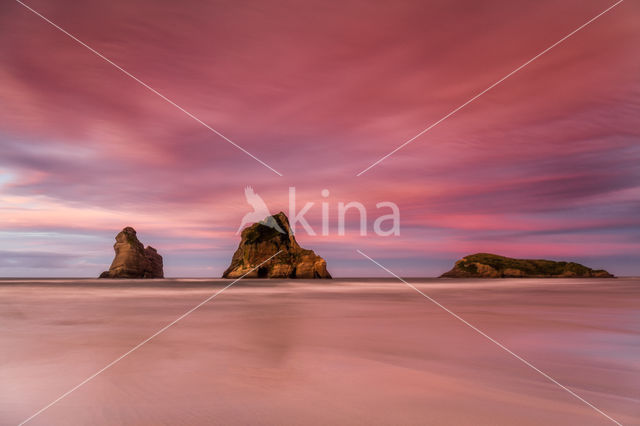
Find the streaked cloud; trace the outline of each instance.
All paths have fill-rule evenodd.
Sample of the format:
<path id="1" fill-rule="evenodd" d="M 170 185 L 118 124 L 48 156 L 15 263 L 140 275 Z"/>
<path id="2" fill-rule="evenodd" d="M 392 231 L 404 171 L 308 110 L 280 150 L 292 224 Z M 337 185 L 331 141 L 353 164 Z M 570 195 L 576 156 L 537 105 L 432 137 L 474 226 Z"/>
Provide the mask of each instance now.
<path id="1" fill-rule="evenodd" d="M 0 231 L 13 235 L 0 241 L 0 250 L 44 253 L 33 236 L 43 232 L 55 233 L 59 248 L 75 255 L 63 272 L 96 275 L 109 264 L 113 234 L 131 224 L 165 255 L 168 275 L 219 276 L 238 242 L 234 232 L 246 208 L 241 188 L 252 184 L 275 211 L 287 209 L 287 187 L 296 186 L 300 200 L 317 202 L 309 220 L 319 228 L 320 190 L 330 188 L 332 209 L 341 201 L 361 201 L 374 211 L 376 201 L 392 200 L 402 208 L 402 236 L 380 240 L 355 236 L 301 237 L 303 244 L 318 250 L 339 275 L 359 275 L 362 271 L 346 262 L 353 248 L 371 248 L 377 259 L 387 251 L 412 275 L 436 275 L 461 253 L 494 250 L 507 255 L 606 260 L 600 265 L 620 274 L 639 273 L 627 258 L 640 247 L 638 212 L 640 192 L 640 130 L 636 124 L 640 111 L 639 4 L 628 1 L 361 177 L 355 174 L 610 5 L 603 1 L 536 2 L 520 4 L 505 1 L 473 2 L 243 2 L 85 2 L 33 0 L 30 5 L 283 173 L 278 177 L 17 4 L 0 5 Z M 0 264 L 0 275 L 8 275 L 6 261 Z M 47 263 L 34 254 L 33 265 Z M 26 254 L 20 265 L 30 264 Z"/>

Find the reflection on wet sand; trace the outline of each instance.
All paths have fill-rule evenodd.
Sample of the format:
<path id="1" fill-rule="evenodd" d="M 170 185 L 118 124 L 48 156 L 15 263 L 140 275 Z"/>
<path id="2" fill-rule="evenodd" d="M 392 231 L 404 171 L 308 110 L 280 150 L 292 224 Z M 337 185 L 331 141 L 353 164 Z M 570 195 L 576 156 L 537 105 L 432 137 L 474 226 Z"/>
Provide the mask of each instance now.
<path id="1" fill-rule="evenodd" d="M 116 424 L 493 424 L 606 424 L 611 422 L 400 283 L 383 280 L 335 280 L 330 283 L 270 281 L 242 281 L 31 421 L 33 425 Z M 640 417 L 640 312 L 638 308 L 640 280 L 635 279 L 593 280 L 527 280 L 475 281 L 411 280 L 421 289 L 504 344 L 623 424 L 637 424 Z M 225 285 L 227 281 L 164 280 L 155 282 L 76 280 L 17 282 L 2 279 L 0 289 L 0 424 L 17 424 Z"/>

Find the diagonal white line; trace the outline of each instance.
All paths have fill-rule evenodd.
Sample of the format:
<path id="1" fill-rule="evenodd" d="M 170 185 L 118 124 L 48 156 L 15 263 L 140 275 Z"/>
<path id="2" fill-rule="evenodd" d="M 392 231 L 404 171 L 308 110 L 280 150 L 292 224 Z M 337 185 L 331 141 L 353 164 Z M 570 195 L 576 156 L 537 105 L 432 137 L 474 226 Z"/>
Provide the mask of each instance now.
<path id="1" fill-rule="evenodd" d="M 415 140 L 466 106 L 510 77 L 534 61 L 560 44 L 593 22 L 623 2 L 625 0 L 620 0 L 615 3 L 585 23 L 550 46 L 496 82 L 461 105 L 456 108 L 440 119 L 429 126 L 413 137 L 406 141 L 389 153 L 382 157 L 366 168 L 358 173 L 356 176 L 360 176 L 366 172 Z"/>
<path id="2" fill-rule="evenodd" d="M 167 325 L 156 332 L 152 335 L 141 342 L 128 351 L 117 358 L 98 371 L 87 378 L 63 394 L 41 409 L 20 423 L 19 426 L 22 426 L 64 398 L 97 376 L 153 339 L 165 331 L 220 294 L 250 273 L 252 272 L 270 260 L 277 255 L 282 252 L 282 249 L 229 284 L 210 296 L 188 311 L 183 314 Z"/>
<path id="3" fill-rule="evenodd" d="M 463 323 L 523 363 L 535 371 L 596 411 L 617 425 L 621 426 L 623 425 L 571 390 L 563 385 L 553 378 L 533 365 L 529 362 L 506 347 L 458 315 L 441 304 L 437 301 L 420 290 L 412 284 L 408 282 L 381 264 L 364 253 L 360 250 L 355 250 L 360 254 L 414 290 L 449 314 Z"/>
<path id="4" fill-rule="evenodd" d="M 67 31 L 56 24 L 20 0 L 15 1 L 30 11 L 63 33 L 126 75 L 182 112 L 206 128 L 234 146 L 278 175 L 283 176 L 282 174 L 224 135 L 220 132 L 204 122 L 200 119 L 153 88 L 117 64 Z"/>

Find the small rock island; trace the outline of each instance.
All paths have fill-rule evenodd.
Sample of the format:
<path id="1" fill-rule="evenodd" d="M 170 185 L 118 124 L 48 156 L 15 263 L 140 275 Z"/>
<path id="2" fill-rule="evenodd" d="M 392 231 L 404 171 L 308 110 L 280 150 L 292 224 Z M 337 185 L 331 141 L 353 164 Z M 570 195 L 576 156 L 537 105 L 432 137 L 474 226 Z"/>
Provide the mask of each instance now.
<path id="1" fill-rule="evenodd" d="M 311 250 L 307 250 L 300 247 L 292 233 L 288 219 L 285 213 L 281 212 L 246 228 L 241 232 L 241 241 L 238 248 L 232 258 L 231 264 L 223 274 L 223 278 L 238 278 L 246 274 L 246 278 L 299 278 L 306 279 L 323 278 L 330 279 L 331 277 L 326 267 L 326 261 Z M 251 270 L 280 250 L 283 251 L 268 262 L 256 269 Z"/>
<path id="2" fill-rule="evenodd" d="M 163 269 L 163 258 L 153 247 L 149 246 L 145 247 L 138 239 L 135 229 L 131 227 L 125 227 L 116 237 L 116 242 L 113 247 L 115 251 L 115 257 L 108 271 L 102 273 L 98 278 L 164 278 Z"/>
<path id="3" fill-rule="evenodd" d="M 578 263 L 571 262 L 544 260 L 515 259 L 488 253 L 478 253 L 464 257 L 456 262 L 454 268 L 440 276 L 444 278 L 616 278 L 606 270 L 594 270 Z"/>

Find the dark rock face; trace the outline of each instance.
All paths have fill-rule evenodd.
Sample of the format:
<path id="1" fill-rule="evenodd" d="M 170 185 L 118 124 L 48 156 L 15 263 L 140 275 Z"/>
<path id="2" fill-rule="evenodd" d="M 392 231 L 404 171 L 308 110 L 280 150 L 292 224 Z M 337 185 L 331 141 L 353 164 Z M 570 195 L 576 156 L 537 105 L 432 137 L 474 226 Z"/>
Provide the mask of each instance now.
<path id="1" fill-rule="evenodd" d="M 515 259 L 487 253 L 480 253 L 468 256 L 457 261 L 451 270 L 441 275 L 441 277 L 452 278 L 569 278 L 614 278 L 613 275 L 603 270 L 595 270 L 574 262 L 560 262 L 545 260 Z"/>
<path id="2" fill-rule="evenodd" d="M 266 218 L 263 222 L 254 224 L 242 231 L 240 244 L 233 256 L 231 264 L 223 274 L 223 278 L 238 278 L 246 274 L 246 278 L 303 278 L 307 279 L 320 278 L 332 278 L 326 268 L 326 261 L 311 250 L 306 250 L 300 247 L 292 233 L 288 219 L 283 212 Z M 259 264 L 282 249 L 282 252 L 260 267 L 252 271 Z M 279 233 L 278 228 L 284 231 Z"/>
<path id="3" fill-rule="evenodd" d="M 115 257 L 108 271 L 103 272 L 99 278 L 164 278 L 163 271 L 163 260 L 162 256 L 158 254 L 157 250 L 150 246 L 146 247 L 137 239 L 136 232 L 132 227 L 125 227 L 116 237 L 116 242 L 114 245 Z"/>
<path id="4" fill-rule="evenodd" d="M 156 249 L 148 245 L 145 249 L 145 255 L 149 263 L 149 267 L 148 272 L 151 278 L 164 278 L 163 267 L 163 260 L 162 256 L 158 253 Z"/>

